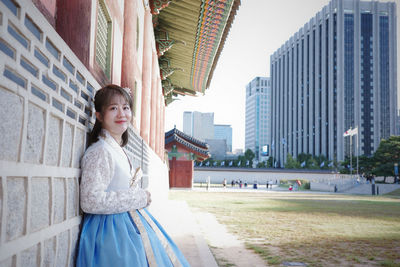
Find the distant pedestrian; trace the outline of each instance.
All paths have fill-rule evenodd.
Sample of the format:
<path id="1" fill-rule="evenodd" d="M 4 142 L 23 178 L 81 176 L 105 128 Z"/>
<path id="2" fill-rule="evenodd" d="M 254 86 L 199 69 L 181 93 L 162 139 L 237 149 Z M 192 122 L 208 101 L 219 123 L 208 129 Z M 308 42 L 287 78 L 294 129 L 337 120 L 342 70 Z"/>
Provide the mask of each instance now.
<path id="1" fill-rule="evenodd" d="M 233 188 L 235 183 L 233 179 L 231 182 L 231 185 Z"/>
<path id="2" fill-rule="evenodd" d="M 224 177 L 223 184 L 223 188 L 226 188 L 227 181 Z"/>

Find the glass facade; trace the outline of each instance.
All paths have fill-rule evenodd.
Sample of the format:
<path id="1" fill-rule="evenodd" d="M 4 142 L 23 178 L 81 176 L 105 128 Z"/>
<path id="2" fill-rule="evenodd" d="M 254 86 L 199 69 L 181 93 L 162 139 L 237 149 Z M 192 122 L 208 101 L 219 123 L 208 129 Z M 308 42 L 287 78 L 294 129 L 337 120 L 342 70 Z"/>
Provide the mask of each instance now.
<path id="1" fill-rule="evenodd" d="M 263 147 L 267 145 L 273 149 L 271 146 L 271 128 L 278 129 L 275 127 L 271 127 L 271 102 L 271 82 L 269 78 L 263 77 L 255 77 L 246 87 L 246 93 L 245 136 L 245 149 L 251 149 L 255 154 L 257 160 L 260 160 Z"/>
<path id="2" fill-rule="evenodd" d="M 344 128 L 346 129 L 355 128 L 354 113 L 354 14 L 345 14 L 344 17 L 344 102 Z M 345 138 L 344 141 L 345 154 L 346 156 L 350 154 L 350 142 L 349 138 Z"/>
<path id="3" fill-rule="evenodd" d="M 389 20 L 388 16 L 380 16 L 379 19 L 379 63 L 380 61 L 379 69 L 380 79 L 379 83 L 380 93 L 380 122 L 381 138 L 385 139 L 389 138 L 390 134 L 390 110 L 389 71 Z"/>
<path id="4" fill-rule="evenodd" d="M 372 155 L 373 149 L 373 115 L 373 67 L 373 31 L 372 26 L 373 18 L 372 14 L 368 13 L 363 13 L 361 16 L 361 98 L 362 116 L 361 114 L 362 144 L 362 148 L 361 148 L 365 155 Z"/>
<path id="5" fill-rule="evenodd" d="M 358 138 L 353 139 L 352 155 L 372 155 L 382 138 L 387 138 L 395 133 L 397 100 L 396 96 L 397 86 L 396 51 L 396 25 L 395 2 L 385 3 L 352 0 L 331 1 L 271 56 L 271 75 L 273 107 L 271 136 L 272 140 L 271 153 L 278 161 L 278 166 L 283 166 L 289 152 L 295 157 L 302 152 L 314 155 L 326 155 L 329 159 L 341 161 L 350 153 L 350 138 L 343 137 L 343 133 L 350 128 L 358 128 Z"/>

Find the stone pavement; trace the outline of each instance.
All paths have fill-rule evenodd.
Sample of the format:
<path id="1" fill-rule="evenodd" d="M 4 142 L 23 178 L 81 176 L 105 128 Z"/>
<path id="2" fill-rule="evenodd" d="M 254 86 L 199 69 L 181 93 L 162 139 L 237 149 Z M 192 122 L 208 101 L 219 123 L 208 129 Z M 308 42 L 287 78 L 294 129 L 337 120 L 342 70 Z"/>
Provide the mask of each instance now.
<path id="1" fill-rule="evenodd" d="M 218 266 L 202 234 L 198 224 L 194 216 L 185 201 L 168 200 L 168 201 L 151 206 L 150 211 L 161 224 L 180 249 L 192 267 L 218 267 Z"/>

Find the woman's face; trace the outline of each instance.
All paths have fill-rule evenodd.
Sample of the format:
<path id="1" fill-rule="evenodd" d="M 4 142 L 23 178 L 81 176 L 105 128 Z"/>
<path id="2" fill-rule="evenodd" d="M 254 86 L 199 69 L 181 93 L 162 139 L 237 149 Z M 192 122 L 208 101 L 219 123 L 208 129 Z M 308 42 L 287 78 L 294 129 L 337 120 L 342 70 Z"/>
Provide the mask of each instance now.
<path id="1" fill-rule="evenodd" d="M 96 112 L 96 116 L 98 120 L 100 120 L 102 124 L 102 128 L 106 129 L 120 145 L 121 143 L 122 134 L 126 131 L 131 120 L 132 113 L 129 104 L 122 95 L 114 95 L 108 105 L 103 108 L 102 113 Z"/>

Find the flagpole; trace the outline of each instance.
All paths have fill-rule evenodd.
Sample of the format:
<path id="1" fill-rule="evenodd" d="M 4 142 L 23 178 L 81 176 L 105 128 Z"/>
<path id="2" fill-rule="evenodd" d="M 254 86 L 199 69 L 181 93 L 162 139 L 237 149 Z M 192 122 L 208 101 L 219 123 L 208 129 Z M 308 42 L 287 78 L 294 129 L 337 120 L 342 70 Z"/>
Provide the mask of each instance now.
<path id="1" fill-rule="evenodd" d="M 356 139 L 357 145 L 356 143 L 357 155 L 357 179 L 359 176 L 359 151 L 358 136 L 358 126 L 357 129 L 357 134 Z"/>
<path id="2" fill-rule="evenodd" d="M 352 177 L 352 129 L 350 126 L 350 169 L 351 179 Z"/>

